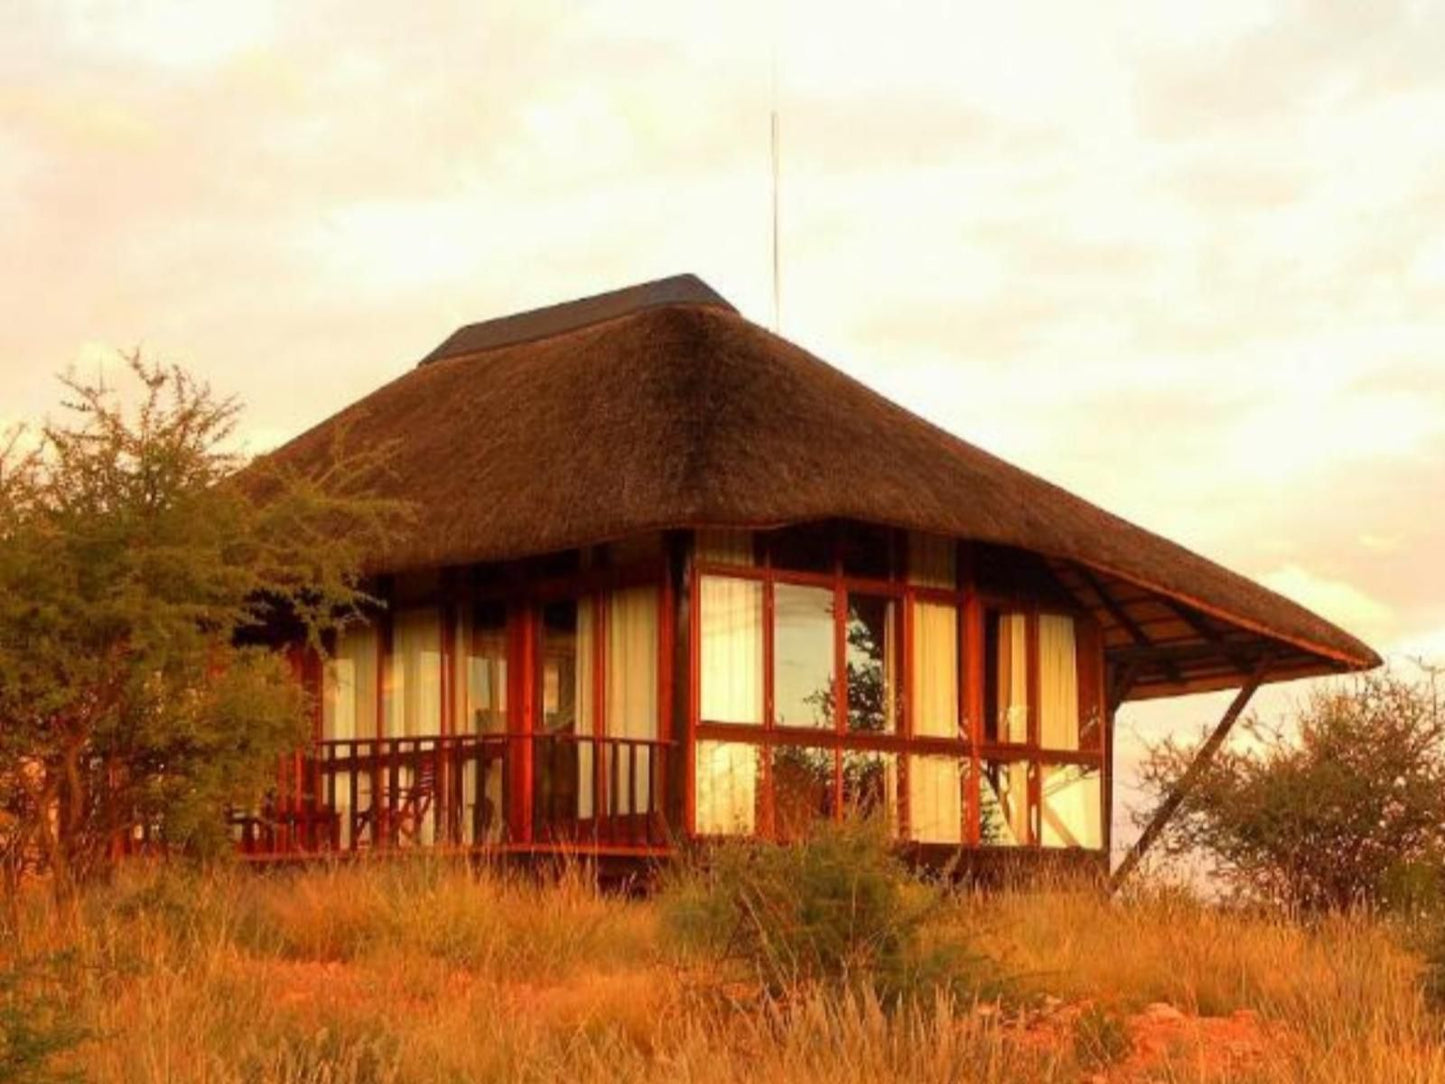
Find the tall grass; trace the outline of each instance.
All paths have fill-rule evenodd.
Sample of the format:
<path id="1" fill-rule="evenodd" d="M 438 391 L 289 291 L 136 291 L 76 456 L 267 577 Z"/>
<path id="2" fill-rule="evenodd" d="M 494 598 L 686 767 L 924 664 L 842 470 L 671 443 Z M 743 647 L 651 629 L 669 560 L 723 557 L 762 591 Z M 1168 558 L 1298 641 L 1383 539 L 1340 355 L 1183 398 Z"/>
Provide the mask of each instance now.
<path id="1" fill-rule="evenodd" d="M 271 872 L 129 869 L 113 884 L 88 894 L 78 914 L 60 915 L 39 892 L 21 899 L 0 933 L 0 975 L 17 976 L 24 962 L 64 960 L 64 980 L 28 985 L 35 1022 L 66 1022 L 55 1043 L 68 1048 L 44 1070 L 107 1084 L 316 1082 L 657 1081 L 1078 1081 L 1101 1068 L 1067 1039 L 1053 1042 L 1031 1013 L 1048 996 L 1126 1015 L 1159 1000 L 1205 1016 L 1252 1009 L 1272 1031 L 1271 1054 L 1229 1078 L 1182 1049 L 1150 1071 L 1160 1080 L 1445 1082 L 1439 1022 L 1421 995 L 1421 963 L 1390 924 L 1360 916 L 1307 925 L 1271 916 L 1226 912 L 1168 892 L 1111 901 L 1080 885 L 1017 887 L 992 895 L 932 895 L 910 952 L 946 946 L 971 960 L 984 953 L 1010 982 L 999 1004 L 944 981 L 899 1000 L 867 984 L 826 981 L 779 989 L 738 967 L 724 945 L 676 933 L 675 896 L 639 901 L 600 892 L 579 868 L 547 881 L 422 860 Z M 1102 1011 L 1084 1018 L 1089 1034 L 1118 1043 L 1114 1019 Z M 686 879 L 672 890 L 696 899 L 710 884 Z M 0 980 L 0 1021 L 15 999 Z"/>

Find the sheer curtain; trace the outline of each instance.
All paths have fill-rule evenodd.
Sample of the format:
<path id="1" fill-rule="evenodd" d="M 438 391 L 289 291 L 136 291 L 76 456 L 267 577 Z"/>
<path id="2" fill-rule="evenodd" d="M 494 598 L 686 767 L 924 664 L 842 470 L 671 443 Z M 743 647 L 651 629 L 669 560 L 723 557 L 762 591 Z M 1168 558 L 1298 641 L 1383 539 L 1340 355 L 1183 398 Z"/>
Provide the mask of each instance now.
<path id="1" fill-rule="evenodd" d="M 702 578 L 699 592 L 700 614 L 700 647 L 701 719 L 708 722 L 762 725 L 763 719 L 763 590 L 761 582 L 709 576 Z"/>
<path id="2" fill-rule="evenodd" d="M 756 831 L 757 782 L 759 746 L 744 743 L 700 741 L 696 748 L 695 831 L 703 835 L 752 834 Z"/>
<path id="3" fill-rule="evenodd" d="M 606 693 L 605 723 L 608 736 L 635 739 L 655 739 L 658 735 L 659 593 L 655 587 L 638 587 L 615 592 L 610 599 L 607 624 Z M 648 746 L 621 746 L 609 749 L 608 755 L 615 760 L 603 777 L 610 792 L 612 774 L 616 776 L 619 808 L 613 812 L 628 814 L 648 810 L 647 782 L 650 776 L 652 750 Z"/>
<path id="4" fill-rule="evenodd" d="M 399 611 L 395 616 L 392 634 L 392 657 L 384 704 L 385 734 L 389 737 L 413 737 L 439 734 L 441 727 L 441 673 L 440 620 L 437 610 L 426 608 Z"/>
<path id="5" fill-rule="evenodd" d="M 325 666 L 322 702 L 322 735 L 324 739 L 348 740 L 375 738 L 377 731 L 377 687 L 378 637 L 373 625 L 352 625 L 339 633 L 335 653 Z M 334 776 L 334 787 L 328 787 L 328 800 L 332 803 L 340 829 L 340 846 L 351 847 L 353 825 L 351 785 L 351 773 L 343 772 Z M 370 806 L 371 778 L 370 772 L 357 772 L 356 776 L 357 800 L 362 809 Z M 336 750 L 335 756 L 351 758 L 353 747 L 343 746 Z"/>
<path id="6" fill-rule="evenodd" d="M 1079 749 L 1079 693 L 1074 619 L 1068 616 L 1041 615 L 1039 619 L 1039 684 L 1041 744 L 1049 749 L 1074 750 Z"/>
<path id="7" fill-rule="evenodd" d="M 909 817 L 908 826 L 910 839 L 918 842 L 958 844 L 962 842 L 963 795 L 961 762 L 953 757 L 921 755 L 909 756 L 908 766 Z"/>
<path id="8" fill-rule="evenodd" d="M 1028 739 L 1028 681 L 1027 616 L 1021 613 L 1005 613 L 998 617 L 997 677 L 999 741 L 1011 743 L 1025 743 Z"/>

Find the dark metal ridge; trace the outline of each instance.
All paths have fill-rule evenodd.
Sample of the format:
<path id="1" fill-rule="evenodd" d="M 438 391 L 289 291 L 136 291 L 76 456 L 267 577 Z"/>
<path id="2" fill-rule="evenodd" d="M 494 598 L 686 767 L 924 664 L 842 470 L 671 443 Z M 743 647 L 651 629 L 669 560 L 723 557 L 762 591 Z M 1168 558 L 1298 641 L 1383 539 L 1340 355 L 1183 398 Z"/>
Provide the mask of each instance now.
<path id="1" fill-rule="evenodd" d="M 729 302 L 694 274 L 682 274 L 588 297 L 464 326 L 450 336 L 418 364 L 425 365 L 432 362 L 547 338 L 647 309 L 675 305 L 701 305 L 737 311 Z"/>

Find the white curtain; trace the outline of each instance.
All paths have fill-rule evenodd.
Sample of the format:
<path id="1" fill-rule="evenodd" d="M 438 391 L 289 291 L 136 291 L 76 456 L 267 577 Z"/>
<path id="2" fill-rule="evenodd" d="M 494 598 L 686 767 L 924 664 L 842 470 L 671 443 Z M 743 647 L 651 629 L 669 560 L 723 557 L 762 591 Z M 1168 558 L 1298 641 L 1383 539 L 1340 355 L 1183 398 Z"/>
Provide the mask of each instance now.
<path id="1" fill-rule="evenodd" d="M 453 676 L 455 695 L 454 733 L 461 734 L 504 733 L 507 727 L 507 641 L 505 611 L 500 609 L 491 623 L 476 623 L 467 607 L 462 607 L 457 614 Z M 504 757 L 500 755 L 482 755 L 464 762 L 461 779 L 464 814 L 462 818 L 463 839 L 468 843 L 500 840 L 503 825 Z M 483 807 L 482 823 L 485 840 L 474 839 L 477 804 Z"/>
<path id="2" fill-rule="evenodd" d="M 700 835 L 754 834 L 756 827 L 756 806 L 758 766 L 758 747 L 750 744 L 701 741 L 696 747 L 695 830 Z"/>
<path id="3" fill-rule="evenodd" d="M 953 539 L 935 535 L 914 532 L 909 535 L 909 545 L 907 565 L 909 582 L 913 584 L 953 590 L 957 584 L 956 559 L 956 548 Z"/>
<path id="4" fill-rule="evenodd" d="M 608 736 L 637 739 L 654 739 L 658 736 L 659 592 L 655 587 L 639 587 L 616 592 L 611 596 L 607 621 L 606 697 L 605 724 Z M 651 767 L 651 748 L 644 746 L 618 746 L 608 752 L 615 762 L 604 776 L 604 786 L 611 787 L 611 775 L 616 774 L 618 803 L 617 813 L 634 813 L 648 809 L 647 783 Z"/>
<path id="5" fill-rule="evenodd" d="M 1042 805 L 1041 844 L 1047 847 L 1070 847 L 1097 848 L 1102 847 L 1102 794 L 1100 773 L 1097 769 L 1074 765 L 1044 766 L 1041 783 Z"/>
<path id="6" fill-rule="evenodd" d="M 763 591 L 761 582 L 710 576 L 701 578 L 699 595 L 700 613 L 700 669 L 701 719 L 706 722 L 762 725 L 763 721 Z"/>
<path id="7" fill-rule="evenodd" d="M 961 763 L 951 756 L 909 756 L 908 769 L 909 814 L 908 819 L 909 837 L 916 842 L 956 844 L 962 843 L 963 797 Z"/>
<path id="8" fill-rule="evenodd" d="M 322 705 L 322 735 L 324 739 L 350 740 L 375 738 L 377 730 L 377 685 L 378 637 L 372 625 L 352 625 L 339 633 L 335 653 L 325 666 Z M 334 777 L 334 797 L 327 787 L 338 819 L 341 847 L 351 846 L 353 811 L 351 788 L 352 770 L 337 772 Z M 357 802 L 363 809 L 370 804 L 371 774 L 357 772 Z M 350 746 L 335 749 L 335 756 L 350 758 L 354 752 Z"/>
<path id="9" fill-rule="evenodd" d="M 439 614 L 434 608 L 399 610 L 393 622 L 391 663 L 384 704 L 385 734 L 389 737 L 436 735 L 441 729 L 441 672 L 442 664 Z"/>
<path id="10" fill-rule="evenodd" d="M 1079 694 L 1074 620 L 1069 616 L 1041 615 L 1039 619 L 1039 684 L 1041 744 L 1050 749 L 1075 750 L 1079 749 Z"/>
<path id="11" fill-rule="evenodd" d="M 912 671 L 914 709 L 913 734 L 922 737 L 956 738 L 960 736 L 958 684 L 959 657 L 957 608 L 952 605 L 921 601 L 913 603 L 913 650 Z"/>
<path id="12" fill-rule="evenodd" d="M 1028 680 L 1027 617 L 1021 613 L 1000 614 L 998 621 L 998 645 L 997 672 L 999 741 L 1012 743 L 1025 743 L 1028 739 Z"/>
<path id="13" fill-rule="evenodd" d="M 1009 846 L 1024 845 L 1030 841 L 1028 817 L 1028 765 L 1025 761 L 991 765 L 981 778 L 980 795 L 981 841 L 985 845 Z"/>

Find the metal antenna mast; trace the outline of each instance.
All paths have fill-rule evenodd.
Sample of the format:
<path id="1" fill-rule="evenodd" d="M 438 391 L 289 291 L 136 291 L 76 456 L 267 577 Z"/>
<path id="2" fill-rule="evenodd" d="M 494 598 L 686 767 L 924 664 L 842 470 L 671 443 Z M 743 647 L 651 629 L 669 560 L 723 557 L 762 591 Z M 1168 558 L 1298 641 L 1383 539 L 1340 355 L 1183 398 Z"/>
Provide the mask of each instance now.
<path id="1" fill-rule="evenodd" d="M 772 62 L 772 80 L 771 85 L 772 101 L 770 135 L 771 139 L 771 241 L 773 309 L 773 331 L 780 334 L 781 322 L 781 305 L 779 227 L 780 123 L 778 105 L 778 68 L 777 47 L 774 43 Z"/>

